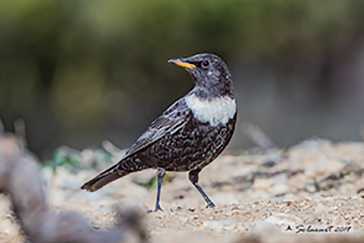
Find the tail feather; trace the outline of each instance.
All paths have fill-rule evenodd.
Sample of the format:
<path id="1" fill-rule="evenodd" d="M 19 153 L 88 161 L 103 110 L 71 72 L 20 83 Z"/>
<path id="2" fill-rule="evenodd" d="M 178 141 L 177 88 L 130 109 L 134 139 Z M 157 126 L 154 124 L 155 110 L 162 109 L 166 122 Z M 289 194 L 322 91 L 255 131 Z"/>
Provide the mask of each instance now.
<path id="1" fill-rule="evenodd" d="M 84 184 L 81 188 L 82 189 L 92 192 L 99 190 L 101 188 L 111 182 L 128 174 L 129 174 L 129 172 L 120 170 L 117 169 L 118 165 L 118 163 L 102 172 L 95 177 Z"/>

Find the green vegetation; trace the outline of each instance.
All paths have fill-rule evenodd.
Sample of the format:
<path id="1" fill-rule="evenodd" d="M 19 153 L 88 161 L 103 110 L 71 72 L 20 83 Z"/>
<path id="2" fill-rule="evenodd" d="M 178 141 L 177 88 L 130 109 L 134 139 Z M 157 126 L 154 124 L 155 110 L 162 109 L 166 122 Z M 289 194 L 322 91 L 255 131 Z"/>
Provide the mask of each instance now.
<path id="1" fill-rule="evenodd" d="M 84 150 L 80 152 L 66 147 L 61 147 L 55 151 L 53 155 L 51 160 L 43 162 L 42 165 L 44 167 L 51 167 L 55 171 L 58 167 L 63 166 L 67 167 L 67 169 L 73 172 L 77 172 L 83 169 L 88 169 L 92 168 L 96 170 L 96 171 L 101 170 L 100 167 L 105 167 L 105 164 L 111 164 L 113 161 L 113 155 L 106 151 L 102 149 L 91 150 L 91 149 Z"/>

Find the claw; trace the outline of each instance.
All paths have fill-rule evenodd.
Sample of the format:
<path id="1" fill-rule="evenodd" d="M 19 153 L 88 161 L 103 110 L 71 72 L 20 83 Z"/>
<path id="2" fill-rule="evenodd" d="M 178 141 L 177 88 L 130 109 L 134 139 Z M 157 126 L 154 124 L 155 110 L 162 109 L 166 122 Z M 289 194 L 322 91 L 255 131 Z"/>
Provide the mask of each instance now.
<path id="1" fill-rule="evenodd" d="M 214 208 L 215 206 L 215 204 L 211 202 L 207 204 L 206 207 L 207 208 Z"/>
<path id="2" fill-rule="evenodd" d="M 160 211 L 164 212 L 164 211 L 159 204 L 157 205 L 156 206 L 154 212 Z"/>

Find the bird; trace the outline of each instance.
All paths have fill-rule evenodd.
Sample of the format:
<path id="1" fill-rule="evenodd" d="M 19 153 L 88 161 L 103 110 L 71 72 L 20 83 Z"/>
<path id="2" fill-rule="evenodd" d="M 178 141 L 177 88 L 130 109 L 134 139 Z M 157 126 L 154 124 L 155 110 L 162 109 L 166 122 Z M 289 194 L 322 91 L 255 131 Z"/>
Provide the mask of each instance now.
<path id="1" fill-rule="evenodd" d="M 198 183 L 200 171 L 218 157 L 226 147 L 230 141 L 234 132 L 237 116 L 237 109 L 231 72 L 226 63 L 218 56 L 214 54 L 203 53 L 184 58 L 171 59 L 167 61 L 184 68 L 190 75 L 194 81 L 195 85 L 186 95 L 176 101 L 151 123 L 147 129 L 127 151 L 118 163 L 103 171 L 83 185 L 81 189 L 94 192 L 113 181 L 134 172 L 150 169 L 156 169 L 158 184 L 155 211 L 163 210 L 160 204 L 160 200 L 162 180 L 167 171 L 188 172 L 189 179 L 205 200 L 207 209 L 216 207 Z"/>

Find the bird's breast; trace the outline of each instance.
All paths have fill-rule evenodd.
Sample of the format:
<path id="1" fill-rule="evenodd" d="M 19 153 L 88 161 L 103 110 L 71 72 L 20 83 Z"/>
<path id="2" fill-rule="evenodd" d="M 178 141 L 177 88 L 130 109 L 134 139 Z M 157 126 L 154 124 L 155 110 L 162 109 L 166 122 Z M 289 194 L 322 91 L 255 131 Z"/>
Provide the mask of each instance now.
<path id="1" fill-rule="evenodd" d="M 211 126 L 216 126 L 221 123 L 225 125 L 229 120 L 233 118 L 236 112 L 236 104 L 235 99 L 228 96 L 218 97 L 214 98 L 210 100 L 198 98 L 195 94 L 191 95 L 186 97 L 186 104 L 193 114 L 195 118 L 202 122 L 208 122 Z"/>

